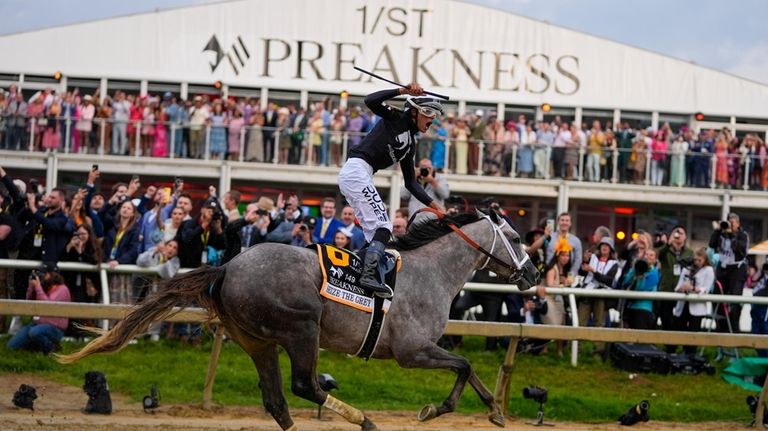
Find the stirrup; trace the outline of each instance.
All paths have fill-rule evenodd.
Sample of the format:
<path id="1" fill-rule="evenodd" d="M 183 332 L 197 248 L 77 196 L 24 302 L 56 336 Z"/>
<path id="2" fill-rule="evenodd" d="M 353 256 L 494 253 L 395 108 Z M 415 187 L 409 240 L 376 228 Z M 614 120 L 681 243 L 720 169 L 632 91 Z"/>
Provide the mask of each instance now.
<path id="1" fill-rule="evenodd" d="M 365 282 L 364 278 L 361 282 L 361 286 L 369 290 L 376 296 L 387 299 L 393 297 L 393 290 L 387 285 L 376 282 L 376 284 L 369 284 Z"/>

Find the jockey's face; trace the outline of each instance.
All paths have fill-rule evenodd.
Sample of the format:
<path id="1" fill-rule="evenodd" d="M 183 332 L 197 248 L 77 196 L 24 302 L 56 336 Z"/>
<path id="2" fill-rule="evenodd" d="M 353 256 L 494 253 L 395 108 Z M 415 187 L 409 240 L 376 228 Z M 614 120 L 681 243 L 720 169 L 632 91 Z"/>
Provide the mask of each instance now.
<path id="1" fill-rule="evenodd" d="M 414 122 L 415 120 L 418 130 L 422 133 L 427 131 L 432 123 L 435 117 L 434 116 L 430 117 L 420 113 L 416 108 L 411 108 L 412 115 L 415 115 Z"/>

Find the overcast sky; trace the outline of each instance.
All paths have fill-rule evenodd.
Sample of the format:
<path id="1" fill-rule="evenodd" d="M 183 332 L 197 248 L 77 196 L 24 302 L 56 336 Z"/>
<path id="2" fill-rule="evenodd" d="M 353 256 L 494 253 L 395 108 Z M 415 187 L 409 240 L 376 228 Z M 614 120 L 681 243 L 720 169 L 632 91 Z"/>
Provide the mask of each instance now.
<path id="1" fill-rule="evenodd" d="M 463 0 L 526 16 L 686 60 L 768 84 L 768 0 Z M 159 9 L 214 2 L 219 0 L 0 0 L 0 15 L 3 19 L 0 34 L 10 33 Z M 264 0 L 273 7 L 280 3 L 270 0 Z"/>

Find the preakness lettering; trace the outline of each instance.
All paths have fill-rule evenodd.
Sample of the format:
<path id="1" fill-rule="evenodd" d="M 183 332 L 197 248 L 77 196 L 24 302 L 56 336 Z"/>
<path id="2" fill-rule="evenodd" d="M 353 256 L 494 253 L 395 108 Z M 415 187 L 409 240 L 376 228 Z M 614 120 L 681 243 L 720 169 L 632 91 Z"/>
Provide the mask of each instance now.
<path id="1" fill-rule="evenodd" d="M 436 46 L 420 46 L 423 37 L 433 24 L 434 10 L 383 6 L 373 7 L 366 5 L 355 10 L 361 20 L 361 32 L 367 41 L 372 35 L 398 38 L 408 36 L 417 42 L 405 48 L 410 52 L 395 51 L 388 43 L 343 41 L 321 42 L 313 40 L 256 36 L 249 38 L 241 33 L 226 36 L 213 34 L 203 41 L 203 54 L 210 66 L 212 75 L 220 68 L 231 68 L 236 75 L 255 75 L 260 78 L 272 78 L 281 73 L 290 73 L 293 79 L 351 82 L 373 82 L 373 77 L 366 77 L 352 68 L 359 59 L 372 60 L 371 71 L 401 82 L 421 82 L 432 87 L 454 88 L 465 87 L 491 91 L 538 94 L 553 93 L 564 95 L 575 95 L 581 87 L 580 60 L 577 56 L 567 53 L 556 55 L 550 52 L 513 52 L 486 50 L 463 50 Z"/>

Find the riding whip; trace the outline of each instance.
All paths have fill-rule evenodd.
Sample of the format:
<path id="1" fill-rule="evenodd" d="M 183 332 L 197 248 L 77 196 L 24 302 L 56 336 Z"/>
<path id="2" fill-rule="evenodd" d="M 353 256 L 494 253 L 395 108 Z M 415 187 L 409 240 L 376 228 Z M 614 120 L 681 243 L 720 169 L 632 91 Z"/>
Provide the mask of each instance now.
<path id="1" fill-rule="evenodd" d="M 354 69 L 373 77 L 403 88 L 407 88 L 408 86 L 391 80 L 374 73 L 365 70 L 356 66 L 353 66 Z M 446 101 L 451 99 L 448 96 L 433 92 L 427 91 L 425 89 L 424 93 L 433 96 L 446 100 Z"/>

